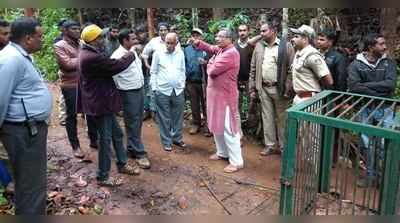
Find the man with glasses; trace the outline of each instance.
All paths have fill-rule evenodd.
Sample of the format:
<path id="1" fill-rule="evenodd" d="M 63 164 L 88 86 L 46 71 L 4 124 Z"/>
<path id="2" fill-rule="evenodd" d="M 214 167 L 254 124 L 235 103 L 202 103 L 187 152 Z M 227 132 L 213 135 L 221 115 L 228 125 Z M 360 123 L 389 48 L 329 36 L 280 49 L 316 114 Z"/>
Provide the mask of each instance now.
<path id="1" fill-rule="evenodd" d="M 199 49 L 204 50 L 214 56 L 209 61 L 207 65 L 208 82 L 207 91 L 207 111 L 208 125 L 210 130 L 214 135 L 217 152 L 210 157 L 211 160 L 217 160 L 228 159 L 230 164 L 223 169 L 228 173 L 233 173 L 243 168 L 243 160 L 240 141 L 240 127 L 238 121 L 239 116 L 238 109 L 238 99 L 237 78 L 240 66 L 240 56 L 233 44 L 233 34 L 231 30 L 223 28 L 219 31 L 215 38 L 217 45 L 215 46 L 210 45 L 201 40 L 192 38 L 190 41 Z"/>

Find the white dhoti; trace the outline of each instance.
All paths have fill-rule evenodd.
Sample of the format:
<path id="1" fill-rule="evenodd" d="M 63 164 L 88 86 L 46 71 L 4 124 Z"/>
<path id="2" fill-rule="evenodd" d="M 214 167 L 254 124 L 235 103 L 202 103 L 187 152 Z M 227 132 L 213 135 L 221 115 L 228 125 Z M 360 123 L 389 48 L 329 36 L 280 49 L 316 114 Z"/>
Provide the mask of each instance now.
<path id="1" fill-rule="evenodd" d="M 224 133 L 219 135 L 214 134 L 214 138 L 216 146 L 217 151 L 217 155 L 221 157 L 228 158 L 231 165 L 238 166 L 243 166 L 244 161 L 243 160 L 241 149 L 240 140 L 241 136 L 239 131 L 235 134 L 232 133 L 230 125 L 230 111 L 228 106 L 227 105 L 226 109 L 224 125 Z"/>

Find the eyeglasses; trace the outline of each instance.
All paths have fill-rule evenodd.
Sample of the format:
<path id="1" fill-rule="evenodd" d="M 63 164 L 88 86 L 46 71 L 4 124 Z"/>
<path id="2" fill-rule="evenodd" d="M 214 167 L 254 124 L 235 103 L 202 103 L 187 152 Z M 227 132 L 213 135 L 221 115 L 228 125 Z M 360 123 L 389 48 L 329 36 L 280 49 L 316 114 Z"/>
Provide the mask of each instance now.
<path id="1" fill-rule="evenodd" d="M 217 35 L 214 37 L 223 38 L 228 38 L 226 36 L 222 35 Z"/>

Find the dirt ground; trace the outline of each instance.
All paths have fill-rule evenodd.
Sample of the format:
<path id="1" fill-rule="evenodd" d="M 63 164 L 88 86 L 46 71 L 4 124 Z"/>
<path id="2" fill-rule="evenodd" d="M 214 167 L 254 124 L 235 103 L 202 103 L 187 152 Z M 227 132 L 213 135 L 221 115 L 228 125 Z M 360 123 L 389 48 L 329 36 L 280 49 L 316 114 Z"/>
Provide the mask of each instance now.
<path id="1" fill-rule="evenodd" d="M 51 83 L 49 87 L 53 93 L 54 105 L 48 139 L 48 214 L 98 214 L 121 215 L 132 214 L 136 215 L 159 214 L 178 215 L 219 214 L 238 214 L 243 215 L 278 214 L 279 195 L 280 156 L 260 157 L 258 153 L 262 147 L 245 140 L 243 146 L 243 152 L 245 163 L 245 168 L 235 174 L 224 174 L 223 169 L 228 163 L 224 161 L 211 161 L 207 158 L 216 150 L 212 138 L 208 138 L 200 134 L 192 136 L 188 134 L 188 125 L 185 121 L 184 140 L 189 148 L 184 151 L 174 148 L 173 152 L 165 152 L 161 147 L 158 128 L 153 121 L 145 121 L 143 128 L 143 141 L 152 165 L 150 170 L 143 170 L 139 176 L 130 176 L 117 174 L 114 159 L 111 175 L 121 177 L 125 183 L 121 186 L 113 189 L 98 186 L 95 179 L 97 167 L 97 151 L 90 148 L 83 119 L 79 117 L 79 136 L 82 148 L 87 151 L 93 162 L 89 163 L 73 158 L 71 148 L 68 143 L 65 128 L 59 125 L 57 100 L 60 93 L 57 85 Z M 124 124 L 120 119 L 121 128 Z M 131 158 L 128 162 L 135 162 Z"/>

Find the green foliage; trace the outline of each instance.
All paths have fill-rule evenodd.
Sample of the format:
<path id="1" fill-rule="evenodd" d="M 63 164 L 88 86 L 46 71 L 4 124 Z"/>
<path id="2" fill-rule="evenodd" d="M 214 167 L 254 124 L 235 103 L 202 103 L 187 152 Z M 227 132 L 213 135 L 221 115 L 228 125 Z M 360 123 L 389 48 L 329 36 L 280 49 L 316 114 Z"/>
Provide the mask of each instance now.
<path id="1" fill-rule="evenodd" d="M 3 206 L 8 204 L 8 200 L 7 199 L 4 195 L 5 191 L 4 187 L 0 185 L 0 206 Z"/>
<path id="2" fill-rule="evenodd" d="M 53 42 L 55 38 L 59 35 L 59 31 L 57 25 L 62 18 L 68 18 L 76 16 L 76 9 L 56 8 L 44 8 L 42 9 L 38 9 L 37 16 L 40 21 L 44 31 L 43 42 L 42 50 L 34 54 L 34 58 L 39 70 L 41 71 L 45 79 L 53 81 L 58 79 L 58 74 L 57 76 L 58 67 L 54 56 L 53 49 Z M 4 17 L 6 20 L 11 22 L 17 18 L 24 15 L 24 11 L 23 8 L 2 8 L 0 11 L 0 16 Z"/>
<path id="3" fill-rule="evenodd" d="M 220 28 L 228 28 L 232 30 L 236 30 L 240 24 L 250 24 L 251 21 L 249 16 L 242 14 L 242 12 L 239 12 L 239 13 L 233 16 L 233 18 L 215 21 L 216 20 L 212 20 L 208 23 L 208 27 L 209 31 L 213 34 L 216 34 Z"/>
<path id="4" fill-rule="evenodd" d="M 59 21 L 67 16 L 69 14 L 65 8 L 46 8 L 44 9 L 40 9 L 39 13 L 39 17 L 41 21 L 42 26 L 44 30 L 43 43 L 42 50 L 38 52 L 34 55 L 35 60 L 40 70 L 46 79 L 52 81 L 57 80 L 58 76 L 57 74 L 58 70 L 58 66 L 53 52 L 53 43 L 55 38 L 59 35 L 59 31 L 57 25 Z"/>
<path id="5" fill-rule="evenodd" d="M 210 20 L 208 23 L 207 30 L 203 30 L 205 35 L 203 36 L 205 41 L 210 43 L 214 43 L 214 36 L 220 28 L 228 28 L 234 30 L 241 24 L 250 24 L 251 20 L 249 16 L 242 13 L 244 12 L 239 12 L 232 17 L 227 19 L 221 20 Z M 174 19 L 174 24 L 176 24 L 179 31 L 181 42 L 185 43 L 188 38 L 190 37 L 193 26 L 193 22 L 191 17 L 186 14 L 181 13 L 176 15 Z"/>
<path id="6" fill-rule="evenodd" d="M 175 16 L 175 23 L 173 24 L 176 24 L 179 31 L 180 41 L 183 43 L 185 43 L 190 36 L 193 25 L 192 18 L 188 18 L 184 15 L 183 14 L 179 14 Z"/>
<path id="7" fill-rule="evenodd" d="M 397 99 L 400 99 L 400 65 L 398 65 L 397 68 L 397 82 L 395 92 L 395 96 L 393 96 Z"/>
<path id="8" fill-rule="evenodd" d="M 24 11 L 23 8 L 4 8 L 0 9 L 0 16 L 4 18 L 6 20 L 10 22 L 19 17 L 24 15 Z"/>
<path id="9" fill-rule="evenodd" d="M 317 13 L 316 9 L 311 9 L 313 8 L 308 9 L 298 8 L 289 8 L 289 12 L 288 10 L 289 16 L 289 26 L 292 27 L 298 27 L 303 24 L 305 24 L 309 25 L 310 23 L 310 19 L 316 17 Z"/>

